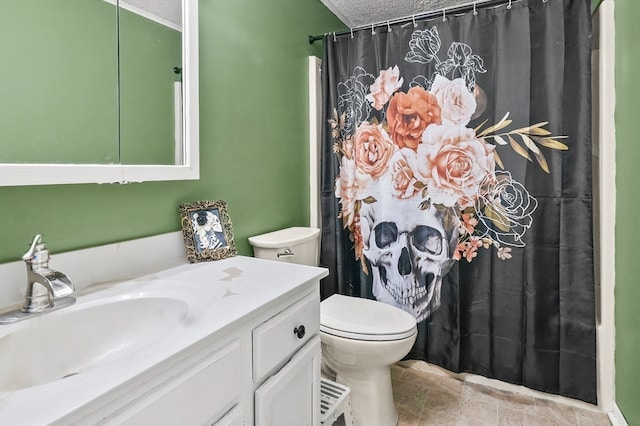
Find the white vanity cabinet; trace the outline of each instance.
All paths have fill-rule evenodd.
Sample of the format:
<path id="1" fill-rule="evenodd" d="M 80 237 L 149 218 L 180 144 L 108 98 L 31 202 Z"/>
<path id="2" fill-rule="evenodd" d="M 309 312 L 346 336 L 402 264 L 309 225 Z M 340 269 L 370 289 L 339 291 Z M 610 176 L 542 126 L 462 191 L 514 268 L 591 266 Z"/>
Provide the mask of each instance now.
<path id="1" fill-rule="evenodd" d="M 220 419 L 213 424 L 216 426 L 245 426 L 246 422 L 244 421 L 243 416 L 242 409 L 240 405 L 236 405 Z"/>
<path id="2" fill-rule="evenodd" d="M 145 392 L 130 391 L 131 401 L 105 419 L 105 424 L 130 425 L 143 425 L 288 426 L 318 426 L 320 422 L 320 302 L 319 277 L 293 285 L 277 297 L 268 299 L 241 318 L 228 323 L 217 332 L 210 335 L 176 356 L 171 365 L 159 369 L 147 384 Z M 269 281 L 281 279 L 296 281 L 290 277 L 285 279 L 281 272 L 307 267 L 294 266 L 272 261 L 256 260 L 262 266 L 267 265 L 274 269 L 273 276 L 262 274 L 262 280 L 258 285 L 250 284 L 251 290 L 257 292 L 269 290 Z M 230 288 L 228 299 L 236 296 L 234 289 Z M 233 301 L 242 305 L 242 297 Z"/>
<path id="3" fill-rule="evenodd" d="M 202 358 L 195 356 L 185 361 L 185 368 L 172 374 L 169 379 L 154 388 L 152 392 L 147 393 L 128 407 L 109 419 L 108 423 L 123 425 L 202 425 L 209 424 L 222 415 L 228 419 L 233 415 L 242 420 L 242 410 L 238 403 L 242 390 L 242 384 L 235 377 L 237 371 L 242 368 L 243 361 L 241 344 L 237 338 L 222 347 L 207 353 Z M 229 410 L 230 406 L 236 409 L 235 415 L 233 409 Z M 224 413 L 228 411 L 229 417 Z"/>
<path id="4" fill-rule="evenodd" d="M 181 368 L 174 368 L 170 377 L 124 409 L 109 418 L 106 424 L 131 425 L 148 425 L 283 426 L 319 426 L 320 392 L 320 368 L 321 350 L 319 332 L 320 301 L 318 283 L 314 283 L 303 296 L 286 297 L 278 303 L 270 302 L 262 308 L 264 312 L 243 323 L 234 324 L 231 330 L 206 340 L 211 342 L 180 361 Z"/>
<path id="5" fill-rule="evenodd" d="M 253 330 L 253 381 L 260 381 L 269 374 L 274 373 L 255 390 L 255 426 L 318 425 L 320 404 L 320 361 L 321 351 L 319 333 L 319 293 L 315 292 L 307 296 Z"/>
<path id="6" fill-rule="evenodd" d="M 91 367 L 78 367 L 77 373 L 0 393 L 0 424 L 22 425 L 45 424 L 59 425 L 284 426 L 318 426 L 320 414 L 320 344 L 319 331 L 320 309 L 319 280 L 328 274 L 327 269 L 239 256 L 213 262 L 181 265 L 138 278 L 94 288 L 85 294 L 78 294 L 76 305 L 49 314 L 58 316 L 73 315 L 100 307 L 114 309 L 113 316 L 131 307 L 148 305 L 128 303 L 133 300 L 145 301 L 152 306 L 179 306 L 180 315 L 174 314 L 169 322 L 162 322 L 162 312 L 156 317 L 157 325 L 135 322 L 136 316 L 118 333 L 120 345 L 105 348 L 110 352 L 124 351 L 104 361 L 96 359 Z M 145 332 L 160 336 L 128 351 L 126 345 L 145 338 Z M 77 324 L 77 327 L 95 329 L 96 324 Z M 73 329 L 62 329 L 59 333 L 74 333 Z M 34 327 L 45 321 L 33 321 Z"/>

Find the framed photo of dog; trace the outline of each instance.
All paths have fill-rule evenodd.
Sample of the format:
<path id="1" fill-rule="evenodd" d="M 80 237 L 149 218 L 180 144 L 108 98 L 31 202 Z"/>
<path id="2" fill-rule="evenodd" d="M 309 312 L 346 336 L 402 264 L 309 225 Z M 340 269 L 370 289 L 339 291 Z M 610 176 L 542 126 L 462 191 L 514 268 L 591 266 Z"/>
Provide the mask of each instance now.
<path id="1" fill-rule="evenodd" d="M 184 241 L 187 253 L 187 260 L 191 263 L 218 260 L 236 255 L 237 251 L 234 238 L 231 220 L 227 212 L 227 205 L 224 200 L 217 201 L 201 201 L 180 204 L 179 211 Z"/>

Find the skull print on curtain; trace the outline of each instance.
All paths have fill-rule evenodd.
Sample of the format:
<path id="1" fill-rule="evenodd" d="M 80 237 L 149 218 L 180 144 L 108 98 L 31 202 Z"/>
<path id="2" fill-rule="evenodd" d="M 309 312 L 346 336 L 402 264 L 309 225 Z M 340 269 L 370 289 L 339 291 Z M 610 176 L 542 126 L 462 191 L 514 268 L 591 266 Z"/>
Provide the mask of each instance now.
<path id="1" fill-rule="evenodd" d="M 416 317 L 420 334 L 407 358 L 425 360 L 455 372 L 468 372 L 596 403 L 595 346 L 595 296 L 593 263 L 590 74 L 591 21 L 589 0 L 523 0 L 457 15 L 413 21 L 324 38 L 323 87 L 322 208 L 323 219 L 321 262 L 331 270 L 321 289 L 323 298 L 335 293 L 376 299 L 403 309 Z"/>
<path id="2" fill-rule="evenodd" d="M 453 253 L 457 243 L 458 235 L 457 225 L 451 223 L 444 225 L 443 214 L 434 206 L 424 209 L 419 208 L 417 198 L 402 200 L 389 195 L 384 199 L 378 199 L 375 203 L 363 204 L 360 213 L 360 226 L 363 244 L 363 254 L 371 265 L 372 291 L 376 299 L 399 307 L 413 314 L 418 322 L 427 318 L 431 312 L 440 306 L 440 293 L 442 278 L 453 266 Z"/>

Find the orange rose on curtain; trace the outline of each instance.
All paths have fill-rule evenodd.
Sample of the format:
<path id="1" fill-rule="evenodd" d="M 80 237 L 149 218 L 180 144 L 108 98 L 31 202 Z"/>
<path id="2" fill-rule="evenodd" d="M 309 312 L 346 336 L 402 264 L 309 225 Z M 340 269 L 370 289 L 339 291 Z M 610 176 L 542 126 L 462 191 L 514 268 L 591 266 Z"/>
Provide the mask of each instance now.
<path id="1" fill-rule="evenodd" d="M 387 120 L 389 128 L 389 132 L 394 142 L 401 148 L 407 147 L 415 150 L 421 141 L 423 131 L 431 124 L 441 124 L 441 110 L 436 97 L 421 87 L 415 86 L 410 89 L 406 94 L 401 92 L 396 93 L 390 100 L 387 111 Z"/>
<path id="2" fill-rule="evenodd" d="M 461 126 L 433 126 L 423 135 L 423 142 L 418 148 L 418 171 L 426 180 L 428 191 L 428 198 L 434 203 L 450 207 L 458 204 L 461 209 L 472 206 L 482 181 L 493 176 L 495 165 L 493 153 L 495 146 L 485 143 L 481 140 L 477 139 L 474 130 Z"/>
<path id="3" fill-rule="evenodd" d="M 392 191 L 395 198 L 402 199 L 410 199 L 420 191 L 417 179 L 414 170 L 416 170 L 416 154 L 413 150 L 406 148 L 398 150 L 392 159 L 391 163 L 392 173 Z"/>
<path id="4" fill-rule="evenodd" d="M 394 152 L 394 146 L 387 132 L 380 126 L 367 123 L 363 123 L 356 131 L 354 141 L 354 148 L 356 165 L 361 172 L 369 175 L 374 179 L 379 178 L 387 169 L 389 160 Z"/>

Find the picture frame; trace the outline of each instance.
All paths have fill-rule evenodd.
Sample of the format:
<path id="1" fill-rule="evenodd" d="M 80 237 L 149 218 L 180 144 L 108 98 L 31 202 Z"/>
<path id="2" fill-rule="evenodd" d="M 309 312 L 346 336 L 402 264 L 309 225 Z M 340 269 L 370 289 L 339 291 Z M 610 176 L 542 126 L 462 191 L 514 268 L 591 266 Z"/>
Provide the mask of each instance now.
<path id="1" fill-rule="evenodd" d="M 231 219 L 227 211 L 227 203 L 223 200 L 217 201 L 199 201 L 180 204 L 179 210 L 184 242 L 186 249 L 188 263 L 219 260 L 237 255 L 237 250 L 234 238 Z"/>

